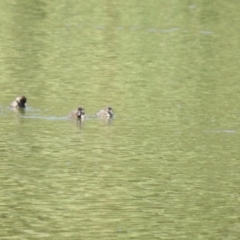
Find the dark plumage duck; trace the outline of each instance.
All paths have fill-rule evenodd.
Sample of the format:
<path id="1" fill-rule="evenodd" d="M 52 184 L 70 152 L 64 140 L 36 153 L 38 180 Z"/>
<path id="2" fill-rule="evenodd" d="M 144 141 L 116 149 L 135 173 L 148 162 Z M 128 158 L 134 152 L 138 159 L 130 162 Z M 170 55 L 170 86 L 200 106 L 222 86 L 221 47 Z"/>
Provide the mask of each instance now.
<path id="1" fill-rule="evenodd" d="M 26 106 L 27 98 L 24 96 L 20 96 L 16 98 L 17 99 L 13 101 L 10 105 L 10 107 L 17 108 L 25 108 Z"/>
<path id="2" fill-rule="evenodd" d="M 96 115 L 98 118 L 102 118 L 109 119 L 113 118 L 114 112 L 113 114 L 113 109 L 109 106 L 106 107 L 106 108 L 99 111 Z"/>
<path id="3" fill-rule="evenodd" d="M 78 109 L 73 111 L 69 114 L 69 118 L 83 120 L 85 119 L 85 111 L 83 107 L 79 107 Z"/>

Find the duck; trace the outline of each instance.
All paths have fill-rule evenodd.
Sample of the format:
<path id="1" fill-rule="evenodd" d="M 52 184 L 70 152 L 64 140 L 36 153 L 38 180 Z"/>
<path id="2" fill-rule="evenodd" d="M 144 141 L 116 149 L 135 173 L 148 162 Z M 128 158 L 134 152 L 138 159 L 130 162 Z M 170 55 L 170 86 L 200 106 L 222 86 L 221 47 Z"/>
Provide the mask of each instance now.
<path id="1" fill-rule="evenodd" d="M 78 109 L 73 111 L 69 114 L 69 118 L 81 120 L 84 120 L 85 118 L 85 111 L 83 107 L 81 106 L 79 107 L 78 108 Z"/>
<path id="2" fill-rule="evenodd" d="M 97 112 L 96 116 L 99 118 L 112 119 L 114 114 L 113 111 L 112 107 L 108 106 L 104 109 L 102 109 L 98 112 Z"/>
<path id="3" fill-rule="evenodd" d="M 24 96 L 18 96 L 10 105 L 10 107 L 15 108 L 23 108 L 23 110 L 26 106 L 27 98 Z"/>

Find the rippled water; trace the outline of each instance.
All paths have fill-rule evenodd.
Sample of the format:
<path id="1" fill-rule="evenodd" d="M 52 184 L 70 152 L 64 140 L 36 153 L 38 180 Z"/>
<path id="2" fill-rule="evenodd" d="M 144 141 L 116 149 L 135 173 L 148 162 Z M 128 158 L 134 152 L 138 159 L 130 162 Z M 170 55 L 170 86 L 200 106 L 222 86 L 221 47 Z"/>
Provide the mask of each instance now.
<path id="1" fill-rule="evenodd" d="M 240 89 L 239 76 L 239 4 L 236 0 L 231 2 L 173 1 L 62 1 L 4 1 L 0 3 L 1 20 L 0 49 L 0 84 L 2 92 L 0 96 L 0 187 L 0 239 L 195 239 L 221 239 L 236 240 L 240 239 L 239 148 L 239 93 Z M 111 123 L 97 119 L 94 113 L 108 105 L 112 106 L 116 115 Z M 83 124 L 68 119 L 66 115 L 80 105 L 85 107 L 87 118 Z M 27 95 L 27 110 L 19 112 L 9 108 L 9 104 L 17 95 Z"/>

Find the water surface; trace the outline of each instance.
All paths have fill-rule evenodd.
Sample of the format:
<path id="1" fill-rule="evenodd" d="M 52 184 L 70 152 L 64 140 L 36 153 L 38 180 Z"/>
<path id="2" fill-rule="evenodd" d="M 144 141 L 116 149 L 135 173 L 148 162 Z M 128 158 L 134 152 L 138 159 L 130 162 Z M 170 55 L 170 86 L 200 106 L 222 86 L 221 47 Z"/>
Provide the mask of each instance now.
<path id="1" fill-rule="evenodd" d="M 239 149 L 239 105 L 240 100 L 239 65 L 239 3 L 235 1 L 228 2 L 190 1 L 68 1 L 4 1 L 0 3 L 1 21 L 0 40 L 0 83 L 2 91 L 0 97 L 0 164 L 0 234 L 2 239 L 195 239 L 221 239 L 236 240 L 240 238 Z M 29 107 L 22 112 L 12 110 L 7 106 L 19 94 L 27 95 Z M 88 117 L 82 125 L 68 119 L 67 114 L 82 104 Z M 95 118 L 94 113 L 108 105 L 113 107 L 115 115 L 111 124 Z"/>

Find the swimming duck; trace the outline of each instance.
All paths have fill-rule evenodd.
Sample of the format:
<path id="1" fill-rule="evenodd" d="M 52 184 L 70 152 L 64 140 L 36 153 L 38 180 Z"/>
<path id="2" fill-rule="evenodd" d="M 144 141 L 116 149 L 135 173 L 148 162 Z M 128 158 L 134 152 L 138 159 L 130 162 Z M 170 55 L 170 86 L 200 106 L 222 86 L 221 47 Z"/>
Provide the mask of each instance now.
<path id="1" fill-rule="evenodd" d="M 27 98 L 24 96 L 20 96 L 16 98 L 17 99 L 13 101 L 10 105 L 10 107 L 17 108 L 25 108 L 26 106 Z"/>
<path id="2" fill-rule="evenodd" d="M 78 109 L 71 112 L 69 115 L 70 118 L 75 119 L 84 120 L 85 118 L 85 111 L 83 107 L 78 107 Z"/>
<path id="3" fill-rule="evenodd" d="M 109 106 L 106 107 L 106 108 L 99 111 L 96 115 L 98 118 L 105 118 L 109 119 L 113 118 L 113 109 Z"/>

